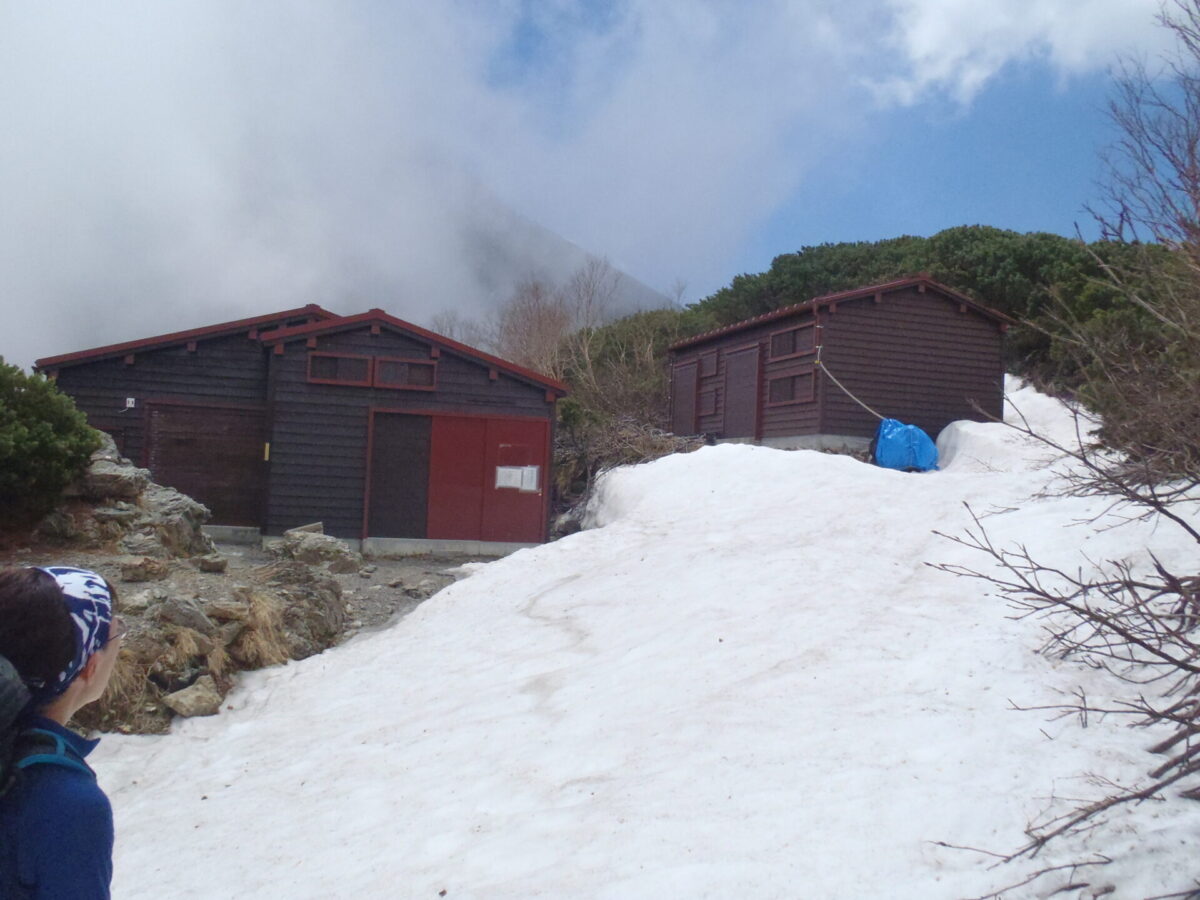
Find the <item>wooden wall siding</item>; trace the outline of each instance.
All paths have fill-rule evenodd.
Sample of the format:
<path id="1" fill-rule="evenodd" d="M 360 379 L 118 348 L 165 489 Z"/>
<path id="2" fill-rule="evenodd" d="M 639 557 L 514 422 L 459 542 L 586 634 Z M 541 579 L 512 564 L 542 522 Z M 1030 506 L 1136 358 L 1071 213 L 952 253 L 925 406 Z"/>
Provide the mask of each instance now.
<path id="1" fill-rule="evenodd" d="M 438 358 L 437 391 L 416 391 L 308 383 L 307 375 L 308 348 L 304 339 L 286 344 L 283 355 L 269 355 L 273 388 L 270 484 L 265 533 L 275 535 L 286 529 L 321 518 L 327 532 L 342 538 L 360 538 L 363 525 L 363 503 L 366 483 L 368 418 L 371 407 L 395 411 L 426 410 L 474 414 L 553 417 L 555 405 L 545 402 L 545 386 L 533 385 L 500 372 L 497 380 L 490 380 L 488 366 L 443 350 Z M 315 350 L 380 356 L 429 358 L 429 346 L 386 328 L 374 336 L 367 325 L 353 331 L 319 336 Z"/>
<path id="2" fill-rule="evenodd" d="M 878 305 L 870 298 L 838 304 L 837 312 L 822 315 L 825 347 L 821 360 L 847 388 L 882 415 L 920 426 L 935 439 L 943 426 L 956 419 L 979 419 L 970 402 L 978 400 L 986 412 L 998 416 L 1002 413 L 1002 341 L 998 323 L 973 312 L 961 312 L 958 303 L 930 291 L 923 294 L 911 289 L 886 295 Z M 874 434 L 878 421 L 831 383 L 822 384 L 823 414 L 819 429 L 824 433 L 869 437 Z"/>
<path id="3" fill-rule="evenodd" d="M 201 403 L 263 405 L 266 392 L 266 361 L 262 346 L 244 334 L 198 341 L 194 353 L 184 345 L 134 354 L 134 365 L 125 365 L 122 356 L 60 368 L 57 383 L 59 388 L 72 397 L 93 426 L 114 434 L 124 454 L 139 464 L 144 464 L 146 402 L 156 400 L 186 400 Z M 127 396 L 136 398 L 136 407 L 123 412 Z"/>
<path id="4" fill-rule="evenodd" d="M 672 357 L 676 365 L 691 361 L 699 363 L 702 357 L 718 349 L 717 365 L 712 375 L 699 377 L 698 394 L 715 390 L 715 409 L 711 415 L 698 416 L 698 432 L 711 434 L 718 438 L 751 436 L 727 430 L 726 389 L 727 353 L 756 343 L 760 348 L 760 378 L 758 396 L 765 399 L 767 379 L 794 369 L 802 369 L 815 357 L 815 353 L 780 361 L 772 361 L 769 356 L 770 334 L 785 328 L 813 321 L 813 313 L 805 311 L 785 320 L 775 321 L 717 338 L 710 342 L 680 350 Z M 759 432 L 761 437 L 790 436 L 816 432 L 819 421 L 816 402 L 799 406 L 763 408 L 760 414 Z"/>

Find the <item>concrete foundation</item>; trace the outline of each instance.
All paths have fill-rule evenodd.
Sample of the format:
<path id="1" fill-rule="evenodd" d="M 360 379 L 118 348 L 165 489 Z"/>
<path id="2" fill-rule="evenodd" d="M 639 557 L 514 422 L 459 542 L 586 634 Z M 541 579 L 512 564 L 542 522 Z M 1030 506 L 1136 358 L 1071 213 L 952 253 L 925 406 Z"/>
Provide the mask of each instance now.
<path id="1" fill-rule="evenodd" d="M 438 555 L 455 554 L 502 557 L 521 549 L 538 545 L 525 543 L 458 540 L 380 538 L 368 538 L 361 542 L 361 551 L 365 557 L 382 558 L 391 558 L 434 554 Z"/>
<path id="2" fill-rule="evenodd" d="M 389 538 L 368 538 L 364 540 L 348 538 L 337 539 L 369 558 L 397 558 L 428 555 L 465 555 L 503 557 L 517 550 L 539 545 L 531 543 Z M 230 526 L 204 526 L 203 531 L 215 541 L 235 544 L 260 545 L 264 550 L 276 545 L 284 539 L 280 536 L 263 536 L 257 528 Z"/>
<path id="3" fill-rule="evenodd" d="M 869 450 L 871 438 L 842 435 L 817 434 L 781 437 L 769 437 L 757 442 L 750 438 L 737 438 L 719 439 L 716 443 L 734 443 L 757 444 L 768 447 L 787 450 L 804 449 L 827 451 L 850 451 L 857 452 Z"/>

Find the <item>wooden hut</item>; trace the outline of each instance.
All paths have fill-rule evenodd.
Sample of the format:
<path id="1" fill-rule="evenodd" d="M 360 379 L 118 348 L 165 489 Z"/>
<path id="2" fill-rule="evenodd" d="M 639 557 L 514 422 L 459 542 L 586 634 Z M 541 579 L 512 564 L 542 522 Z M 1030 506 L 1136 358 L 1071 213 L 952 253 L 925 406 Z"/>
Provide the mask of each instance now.
<path id="1" fill-rule="evenodd" d="M 36 366 L 72 396 L 94 426 L 112 434 L 122 452 L 149 468 L 157 481 L 177 488 L 209 505 L 215 525 L 249 527 L 269 536 L 318 519 L 336 537 L 366 541 L 365 550 L 479 549 L 536 543 L 547 538 L 555 403 L 567 391 L 561 383 L 376 310 L 345 317 L 309 307 L 38 360 Z"/>
<path id="2" fill-rule="evenodd" d="M 881 415 L 918 426 L 934 437 L 951 420 L 1001 417 L 1003 400 L 1002 339 L 1011 319 L 925 276 L 921 276 L 819 297 L 678 342 L 670 348 L 672 429 L 677 433 L 705 433 L 719 440 L 753 441 L 785 448 L 864 447 L 871 441 Z"/>

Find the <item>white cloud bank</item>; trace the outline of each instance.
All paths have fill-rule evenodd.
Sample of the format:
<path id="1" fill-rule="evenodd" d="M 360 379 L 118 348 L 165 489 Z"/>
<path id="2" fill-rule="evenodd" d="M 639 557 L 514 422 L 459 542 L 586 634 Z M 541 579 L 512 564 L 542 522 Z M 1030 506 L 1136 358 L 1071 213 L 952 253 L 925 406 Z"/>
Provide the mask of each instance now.
<path id="1" fill-rule="evenodd" d="M 349 2 L 78 2 L 0 5 L 0 296 L 5 318 L 0 355 L 25 365 L 35 357 L 316 301 L 350 313 L 376 304 L 419 322 L 450 306 L 470 315 L 501 294 L 510 275 L 481 266 L 480 241 L 529 241 L 504 204 L 662 289 L 680 276 L 699 290 L 724 282 L 740 243 L 794 191 L 807 169 L 864 126 L 880 103 L 913 103 L 935 90 L 967 100 L 1006 64 L 1038 58 L 1066 74 L 1104 67 L 1118 50 L 1154 46 L 1153 0 L 794 2 L 487 3 Z"/>

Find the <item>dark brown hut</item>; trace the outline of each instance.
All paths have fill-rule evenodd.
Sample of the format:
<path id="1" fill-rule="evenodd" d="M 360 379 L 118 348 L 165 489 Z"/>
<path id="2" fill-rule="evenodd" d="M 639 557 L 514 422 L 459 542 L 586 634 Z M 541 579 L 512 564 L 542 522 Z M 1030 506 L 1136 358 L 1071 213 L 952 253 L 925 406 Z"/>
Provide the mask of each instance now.
<path id="1" fill-rule="evenodd" d="M 819 297 L 675 343 L 670 349 L 672 429 L 677 433 L 706 433 L 719 440 L 753 441 L 784 448 L 866 447 L 882 415 L 919 426 L 934 438 L 945 425 L 957 419 L 984 419 L 1002 415 L 1003 391 L 1002 339 L 1012 320 L 925 276 L 921 276 Z"/>
<path id="2" fill-rule="evenodd" d="M 560 383 L 377 310 L 344 318 L 312 305 L 298 309 L 38 360 L 36 366 L 72 396 L 94 426 L 112 434 L 122 452 L 149 468 L 159 482 L 179 488 L 211 507 L 214 524 L 254 529 L 269 536 L 308 522 L 323 520 L 327 532 L 342 538 L 371 541 L 365 549 L 388 549 L 399 538 L 407 549 L 470 548 L 536 543 L 547 538 L 552 433 L 556 401 L 567 392 Z"/>

